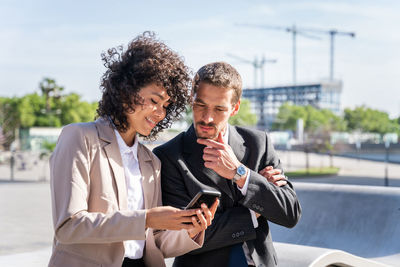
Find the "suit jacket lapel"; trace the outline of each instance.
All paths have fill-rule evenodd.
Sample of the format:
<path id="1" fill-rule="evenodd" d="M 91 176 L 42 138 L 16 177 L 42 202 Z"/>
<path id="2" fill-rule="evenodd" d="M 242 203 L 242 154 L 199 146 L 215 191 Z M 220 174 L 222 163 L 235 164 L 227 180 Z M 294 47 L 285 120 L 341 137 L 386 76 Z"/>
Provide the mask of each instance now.
<path id="1" fill-rule="evenodd" d="M 187 162 L 191 170 L 195 177 L 201 181 L 203 179 L 208 179 L 218 186 L 218 188 L 224 192 L 232 199 L 234 199 L 232 192 L 227 183 L 226 179 L 220 176 L 212 170 L 204 166 L 203 154 L 203 150 L 205 146 L 197 143 L 197 137 L 193 125 L 185 132 L 184 139 L 184 152 L 187 156 Z"/>
<path id="2" fill-rule="evenodd" d="M 142 185 L 145 205 L 145 209 L 150 208 L 157 205 L 157 203 L 152 203 L 153 198 L 151 197 L 155 195 L 154 188 L 154 175 L 156 175 L 154 172 L 154 168 L 151 157 L 150 156 L 145 149 L 142 144 L 138 143 L 138 158 L 140 171 L 143 178 L 142 181 Z M 156 171 L 161 171 L 159 170 L 155 170 Z"/>
<path id="3" fill-rule="evenodd" d="M 120 210 L 124 210 L 127 209 L 127 193 L 125 177 L 122 160 L 120 152 L 114 131 L 114 130 L 110 125 L 108 121 L 100 117 L 95 123 L 98 131 L 99 137 L 103 142 L 104 140 L 103 147 L 105 152 L 109 163 L 111 168 L 114 175 L 114 179 L 117 187 L 118 195 L 118 201 Z"/>
<path id="4" fill-rule="evenodd" d="M 240 134 L 239 134 L 234 126 L 229 125 L 229 138 L 228 143 L 231 147 L 238 160 L 244 164 L 245 166 L 246 160 L 249 154 L 247 150 L 246 149 L 246 145 L 244 140 Z"/>

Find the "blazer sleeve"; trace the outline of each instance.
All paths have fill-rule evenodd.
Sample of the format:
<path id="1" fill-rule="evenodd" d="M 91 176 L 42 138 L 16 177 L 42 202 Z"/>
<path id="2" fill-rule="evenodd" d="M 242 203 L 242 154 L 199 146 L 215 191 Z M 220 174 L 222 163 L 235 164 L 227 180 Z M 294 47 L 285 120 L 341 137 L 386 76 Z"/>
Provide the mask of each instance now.
<path id="1" fill-rule="evenodd" d="M 271 183 L 264 177 L 251 169 L 249 180 L 248 189 L 246 194 L 240 202 L 242 205 L 264 216 L 267 220 L 283 226 L 291 228 L 295 226 L 299 220 L 301 215 L 301 209 L 299 201 L 291 183 L 288 181 L 287 185 L 280 187 Z M 272 166 L 276 169 L 282 169 L 280 161 L 275 151 L 269 136 L 266 133 L 266 146 L 264 155 L 260 167 Z"/>
<path id="2" fill-rule="evenodd" d="M 92 148 L 90 138 L 97 138 L 97 132 L 79 125 L 70 125 L 64 127 L 50 161 L 52 206 L 53 210 L 53 221 L 55 233 L 55 238 L 60 242 L 65 244 L 80 243 L 104 243 L 119 242 L 125 240 L 145 240 L 145 211 L 141 210 L 137 211 L 119 210 L 108 213 L 96 212 L 89 212 L 88 202 L 90 197 L 90 185 L 91 181 L 90 170 L 92 163 L 91 158 L 93 150 L 101 148 Z M 94 131 L 94 134 L 89 131 Z"/>
<path id="3" fill-rule="evenodd" d="M 256 234 L 248 208 L 241 206 L 225 209 L 218 208 L 212 223 L 205 231 L 204 246 L 189 253 L 191 254 L 197 254 L 224 247 L 256 238 Z M 190 172 L 186 167 L 184 161 L 180 159 L 172 159 L 159 149 L 155 149 L 154 152 L 160 159 L 162 163 L 161 175 L 163 199 L 164 205 L 169 205 L 180 208 L 185 206 L 190 202 L 191 198 L 186 187 L 185 182 L 189 183 L 197 181 L 195 177 L 190 177 Z"/>

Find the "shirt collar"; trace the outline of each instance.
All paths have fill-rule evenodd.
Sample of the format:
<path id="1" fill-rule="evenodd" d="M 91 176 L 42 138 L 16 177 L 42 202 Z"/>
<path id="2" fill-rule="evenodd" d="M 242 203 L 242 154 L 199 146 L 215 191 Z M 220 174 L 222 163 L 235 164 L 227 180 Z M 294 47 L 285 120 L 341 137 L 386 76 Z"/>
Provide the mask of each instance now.
<path id="1" fill-rule="evenodd" d="M 120 151 L 121 155 L 123 154 L 127 154 L 132 153 L 136 161 L 137 160 L 138 160 L 137 152 L 138 146 L 138 139 L 137 134 L 134 139 L 134 144 L 130 147 L 128 146 L 122 138 L 119 132 L 115 129 L 114 130 L 118 144 Z"/>

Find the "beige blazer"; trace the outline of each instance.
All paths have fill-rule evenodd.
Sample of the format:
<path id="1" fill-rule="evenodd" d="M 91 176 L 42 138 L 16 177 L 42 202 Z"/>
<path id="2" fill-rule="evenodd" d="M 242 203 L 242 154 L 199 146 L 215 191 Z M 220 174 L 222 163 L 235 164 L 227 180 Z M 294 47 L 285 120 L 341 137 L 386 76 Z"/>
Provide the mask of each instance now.
<path id="1" fill-rule="evenodd" d="M 127 191 L 122 160 L 114 131 L 104 119 L 100 118 L 94 122 L 67 125 L 63 129 L 50 160 L 52 208 L 55 235 L 53 245 L 53 252 L 48 266 L 88 267 L 93 266 L 121 267 L 124 256 L 123 240 L 146 240 L 144 252 L 144 260 L 147 266 L 165 266 L 164 257 L 174 257 L 201 247 L 204 239 L 204 231 L 194 242 L 188 235 L 186 230 L 176 231 L 155 231 L 145 228 L 145 210 L 131 211 L 127 209 Z M 138 150 L 139 167 L 143 176 L 142 183 L 144 195 L 144 201 L 146 209 L 162 205 L 160 177 L 161 164 L 157 157 L 143 145 L 139 143 Z"/>

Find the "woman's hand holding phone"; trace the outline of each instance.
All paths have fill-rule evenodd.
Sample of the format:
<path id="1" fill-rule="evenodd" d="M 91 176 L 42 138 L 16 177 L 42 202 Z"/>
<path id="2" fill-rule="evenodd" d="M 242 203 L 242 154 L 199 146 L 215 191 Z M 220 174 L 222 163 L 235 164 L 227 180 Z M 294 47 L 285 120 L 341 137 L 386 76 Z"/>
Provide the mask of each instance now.
<path id="1" fill-rule="evenodd" d="M 187 230 L 189 235 L 192 239 L 196 237 L 199 233 L 207 229 L 207 227 L 211 225 L 212 221 L 214 218 L 215 213 L 219 204 L 219 200 L 217 197 L 211 207 L 212 208 L 208 208 L 206 204 L 201 204 L 201 210 L 197 208 L 196 212 L 197 218 L 196 216 L 192 216 L 191 221 L 192 219 L 192 225 L 191 223 L 192 228 L 188 229 Z"/>

